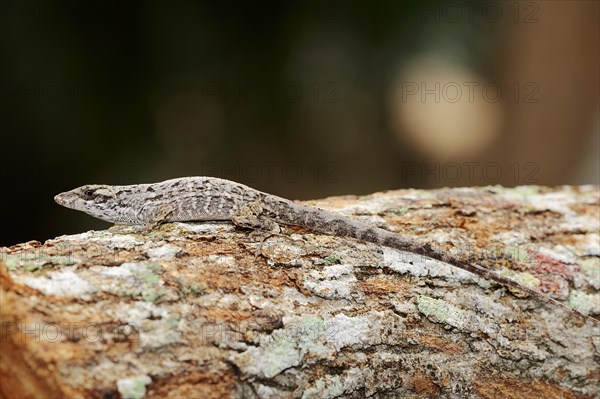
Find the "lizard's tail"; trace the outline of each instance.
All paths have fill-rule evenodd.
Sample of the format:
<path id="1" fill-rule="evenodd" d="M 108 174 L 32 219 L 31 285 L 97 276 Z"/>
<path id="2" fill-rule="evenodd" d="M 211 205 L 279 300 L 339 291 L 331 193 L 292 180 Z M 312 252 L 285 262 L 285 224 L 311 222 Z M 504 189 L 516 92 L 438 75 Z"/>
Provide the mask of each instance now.
<path id="1" fill-rule="evenodd" d="M 294 223 L 312 230 L 337 236 L 344 236 L 428 257 L 455 266 L 473 273 L 481 277 L 526 293 L 544 302 L 561 307 L 582 317 L 598 323 L 597 319 L 584 314 L 531 288 L 522 285 L 515 281 L 500 275 L 491 270 L 470 261 L 465 253 L 459 256 L 453 255 L 450 251 L 435 247 L 430 243 L 420 242 L 406 235 L 395 233 L 354 220 L 333 212 L 300 205 L 303 209 L 296 214 L 303 219 Z"/>

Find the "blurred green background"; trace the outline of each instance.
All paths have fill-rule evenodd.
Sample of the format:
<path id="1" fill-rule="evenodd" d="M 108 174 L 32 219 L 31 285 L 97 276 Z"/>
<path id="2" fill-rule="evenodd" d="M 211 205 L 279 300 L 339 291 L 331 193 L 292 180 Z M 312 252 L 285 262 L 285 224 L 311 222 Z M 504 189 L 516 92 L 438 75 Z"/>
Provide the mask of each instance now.
<path id="1" fill-rule="evenodd" d="M 333 1 L 239 2 L 235 1 L 0 1 L 0 110 L 3 226 L 0 246 L 109 226 L 105 223 L 53 203 L 54 194 L 88 183 L 130 184 L 191 175 L 209 175 L 231 179 L 295 200 L 346 194 L 365 194 L 386 189 L 502 184 L 507 186 L 599 183 L 599 3 L 594 1 L 493 2 L 453 1 Z"/>

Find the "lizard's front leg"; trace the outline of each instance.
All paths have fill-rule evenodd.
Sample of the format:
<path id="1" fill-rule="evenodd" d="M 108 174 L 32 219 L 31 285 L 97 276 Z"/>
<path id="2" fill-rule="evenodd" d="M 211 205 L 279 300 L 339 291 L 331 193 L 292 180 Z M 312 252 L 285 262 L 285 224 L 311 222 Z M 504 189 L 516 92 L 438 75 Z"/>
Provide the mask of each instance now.
<path id="1" fill-rule="evenodd" d="M 167 221 L 169 217 L 173 214 L 174 210 L 173 206 L 170 204 L 162 204 L 155 207 L 150 214 L 150 215 L 145 227 L 150 230 Z"/>
<path id="2" fill-rule="evenodd" d="M 150 232 L 156 228 L 161 224 L 167 221 L 169 217 L 173 214 L 174 210 L 173 206 L 169 204 L 162 204 L 153 208 L 145 219 L 143 225 L 139 225 L 132 229 L 129 225 L 127 228 L 127 231 L 139 234 L 145 234 Z M 118 224 L 114 231 L 122 231 Z"/>

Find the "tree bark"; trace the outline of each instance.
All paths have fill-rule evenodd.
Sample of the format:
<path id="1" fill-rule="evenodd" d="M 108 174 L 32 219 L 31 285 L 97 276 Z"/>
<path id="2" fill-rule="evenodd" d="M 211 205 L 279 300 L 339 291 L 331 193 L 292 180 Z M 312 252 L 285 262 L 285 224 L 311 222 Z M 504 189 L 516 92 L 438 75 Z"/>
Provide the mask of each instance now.
<path id="1" fill-rule="evenodd" d="M 310 204 L 334 210 L 393 231 L 410 234 L 475 260 L 597 319 L 585 319 L 559 307 L 545 304 L 446 264 L 378 246 L 288 227 L 280 234 L 262 240 L 227 223 L 168 223 L 147 234 L 125 227 L 58 237 L 41 244 L 34 241 L 3 249 L 0 271 L 1 355 L 0 359 L 1 398 L 143 398 L 523 398 L 596 398 L 600 389 L 600 322 L 600 224 L 598 186 L 556 188 L 524 187 L 509 189 L 498 187 L 431 190 L 398 190 L 361 197 L 330 198 Z"/>

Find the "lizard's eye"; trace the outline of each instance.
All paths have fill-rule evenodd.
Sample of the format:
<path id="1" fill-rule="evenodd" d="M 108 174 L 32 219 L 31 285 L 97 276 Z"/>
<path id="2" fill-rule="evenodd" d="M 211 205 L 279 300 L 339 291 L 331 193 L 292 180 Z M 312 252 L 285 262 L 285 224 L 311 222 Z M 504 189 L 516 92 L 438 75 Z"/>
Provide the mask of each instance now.
<path id="1" fill-rule="evenodd" d="M 95 195 L 95 190 L 93 189 L 86 189 L 83 193 L 87 200 L 88 199 L 93 199 Z"/>

